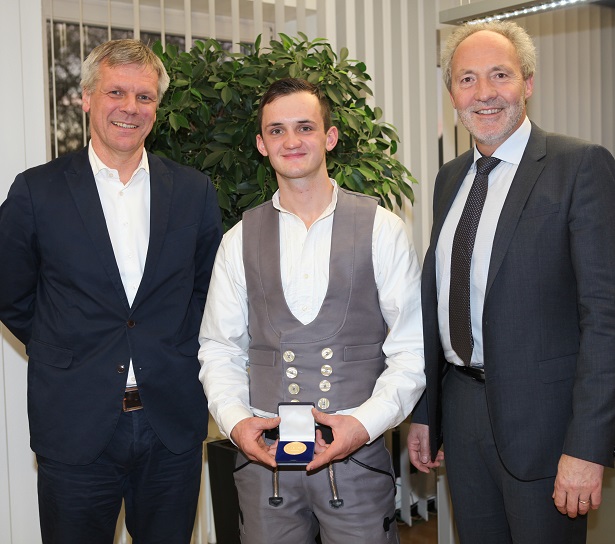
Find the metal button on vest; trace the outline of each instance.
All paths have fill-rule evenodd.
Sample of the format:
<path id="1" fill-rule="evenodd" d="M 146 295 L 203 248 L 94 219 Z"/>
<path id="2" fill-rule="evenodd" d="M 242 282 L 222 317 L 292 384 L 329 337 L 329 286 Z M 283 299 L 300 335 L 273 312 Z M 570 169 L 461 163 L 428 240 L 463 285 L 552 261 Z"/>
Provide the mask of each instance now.
<path id="1" fill-rule="evenodd" d="M 122 364 L 118 364 L 116 368 L 117 372 L 121 374 L 125 372 L 126 370 L 126 365 Z"/>
<path id="2" fill-rule="evenodd" d="M 320 390 L 324 392 L 326 392 L 330 390 L 331 388 L 331 383 L 327 380 L 322 380 L 319 385 Z"/>
<path id="3" fill-rule="evenodd" d="M 289 363 L 294 361 L 295 357 L 294 351 L 288 350 L 283 353 L 283 358 L 285 362 Z"/>
<path id="4" fill-rule="evenodd" d="M 331 366 L 327 364 L 326 364 L 321 367 L 321 374 L 324 376 L 329 376 L 332 374 L 333 370 Z"/>
<path id="5" fill-rule="evenodd" d="M 289 402 L 294 403 L 298 403 L 301 401 L 297 399 L 293 399 Z"/>
<path id="6" fill-rule="evenodd" d="M 288 386 L 288 390 L 290 394 L 295 395 L 299 393 L 300 389 L 299 385 L 295 383 L 293 383 Z"/>
<path id="7" fill-rule="evenodd" d="M 322 357 L 322 358 L 327 360 L 332 358 L 333 354 L 333 350 L 330 348 L 324 348 L 321 353 Z"/>
<path id="8" fill-rule="evenodd" d="M 297 377 L 298 373 L 297 369 L 294 367 L 288 367 L 286 370 L 286 376 L 291 379 L 293 379 Z"/>
<path id="9" fill-rule="evenodd" d="M 330 401 L 326 398 L 320 398 L 318 402 L 318 406 L 321 410 L 325 410 L 329 408 L 330 404 Z"/>

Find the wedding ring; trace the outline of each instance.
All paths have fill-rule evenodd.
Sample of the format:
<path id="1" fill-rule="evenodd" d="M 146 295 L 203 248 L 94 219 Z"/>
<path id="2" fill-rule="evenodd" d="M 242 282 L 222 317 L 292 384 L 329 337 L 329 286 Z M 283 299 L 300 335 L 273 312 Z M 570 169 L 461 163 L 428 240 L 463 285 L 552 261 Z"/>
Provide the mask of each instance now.
<path id="1" fill-rule="evenodd" d="M 580 499 L 578 501 L 579 503 L 584 505 L 589 504 L 590 501 L 588 500 L 585 501 Z"/>

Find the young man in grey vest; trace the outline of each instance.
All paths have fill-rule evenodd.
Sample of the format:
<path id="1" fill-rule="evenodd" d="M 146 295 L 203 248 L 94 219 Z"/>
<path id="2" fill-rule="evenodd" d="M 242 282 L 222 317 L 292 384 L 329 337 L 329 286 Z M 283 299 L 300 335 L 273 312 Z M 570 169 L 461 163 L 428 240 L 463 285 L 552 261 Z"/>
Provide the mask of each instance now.
<path id="1" fill-rule="evenodd" d="M 336 146 L 339 131 L 332 125 L 328 101 L 315 86 L 301 79 L 283 79 L 272 84 L 259 103 L 257 147 L 276 171 L 279 188 L 272 200 L 244 214 L 243 220 L 225 235 L 216 259 L 200 337 L 201 376 L 211 412 L 223 433 L 240 448 L 235 479 L 240 502 L 242 544 L 282 543 L 313 543 L 319 530 L 323 544 L 358 542 L 386 543 L 399 541 L 395 524 L 394 475 L 382 434 L 405 419 L 423 392 L 425 386 L 418 260 L 401 218 L 379 206 L 374 198 L 345 191 L 328 177 L 325 154 Z M 278 467 L 275 458 L 279 402 L 312 402 L 316 425 L 315 456 L 305 467 Z"/>

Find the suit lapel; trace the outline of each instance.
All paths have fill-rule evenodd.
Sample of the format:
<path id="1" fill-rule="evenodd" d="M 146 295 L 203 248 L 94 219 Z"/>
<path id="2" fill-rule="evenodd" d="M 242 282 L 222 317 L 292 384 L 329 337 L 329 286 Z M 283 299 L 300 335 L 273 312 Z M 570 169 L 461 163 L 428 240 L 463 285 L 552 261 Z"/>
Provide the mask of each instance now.
<path id="1" fill-rule="evenodd" d="M 529 140 L 505 201 L 498 223 L 494 239 L 485 295 L 486 298 L 503 261 L 527 200 L 533 188 L 545 165 L 541 160 L 546 154 L 546 133 L 532 123 L 532 129 Z"/>
<path id="2" fill-rule="evenodd" d="M 96 184 L 88 156 L 88 148 L 86 147 L 75 155 L 66 175 L 67 184 L 87 232 L 99 256 L 101 262 L 120 298 L 125 307 L 129 307 L 128 302 L 121 279 L 107 227 Z"/>
<path id="3" fill-rule="evenodd" d="M 173 188 L 173 176 L 157 156 L 148 152 L 148 159 L 150 171 L 150 234 L 147 254 L 143 276 L 132 306 L 133 311 L 144 297 L 155 273 L 158 261 L 165 238 L 169 219 Z"/>

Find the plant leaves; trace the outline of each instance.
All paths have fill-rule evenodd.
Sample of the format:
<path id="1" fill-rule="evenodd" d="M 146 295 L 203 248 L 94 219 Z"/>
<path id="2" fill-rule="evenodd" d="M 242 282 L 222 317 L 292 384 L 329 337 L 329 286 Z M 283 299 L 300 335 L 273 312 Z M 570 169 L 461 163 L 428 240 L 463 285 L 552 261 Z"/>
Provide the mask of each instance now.
<path id="1" fill-rule="evenodd" d="M 280 33 L 278 39 L 264 45 L 260 35 L 252 46 L 242 43 L 243 53 L 227 53 L 216 39 L 197 40 L 189 52 L 180 52 L 174 44 L 167 44 L 165 52 L 158 41 L 152 48 L 163 62 L 171 79 L 170 90 L 164 96 L 157 113 L 157 120 L 147 140 L 148 150 L 208 173 L 216 187 L 225 229 L 229 228 L 241 219 L 242 212 L 270 198 L 277 188 L 277 179 L 268 159 L 262 157 L 255 147 L 256 125 L 256 111 L 261 96 L 272 82 L 282 77 L 300 77 L 321 88 L 331 104 L 332 118 L 339 134 L 337 146 L 326 155 L 328 172 L 340 185 L 365 194 L 379 196 L 384 205 L 400 204 L 403 195 L 412 201 L 414 197 L 412 186 L 416 181 L 405 166 L 395 158 L 399 140 L 395 127 L 381 121 L 382 109 L 368 105 L 365 98 L 373 95 L 369 85 L 371 79 L 364 62 L 348 60 L 348 49 L 343 48 L 336 54 L 326 39 L 318 38 L 310 41 L 305 34 L 299 32 L 297 38 Z"/>

